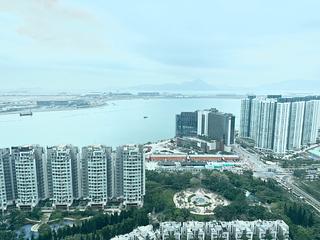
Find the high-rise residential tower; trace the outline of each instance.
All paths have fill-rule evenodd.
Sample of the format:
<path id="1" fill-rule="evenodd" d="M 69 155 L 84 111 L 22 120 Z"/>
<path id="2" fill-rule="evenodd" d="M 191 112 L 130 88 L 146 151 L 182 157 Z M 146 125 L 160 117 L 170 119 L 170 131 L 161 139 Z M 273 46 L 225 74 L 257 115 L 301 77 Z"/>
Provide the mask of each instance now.
<path id="1" fill-rule="evenodd" d="M 305 108 L 305 101 L 301 100 L 298 99 L 298 100 L 291 103 L 290 116 L 289 127 L 288 132 L 289 130 L 288 141 L 288 150 L 299 150 L 302 146 L 302 136 L 304 120 Z"/>
<path id="2" fill-rule="evenodd" d="M 48 199 L 52 200 L 53 207 L 58 208 L 64 208 L 68 209 L 76 199 L 84 198 L 89 201 L 88 206 L 94 206 L 105 207 L 109 200 L 119 200 L 126 206 L 142 206 L 145 193 L 145 173 L 143 147 L 142 145 L 126 145 L 119 147 L 113 152 L 111 147 L 107 147 L 103 145 L 91 145 L 82 148 L 82 154 L 80 159 L 78 147 L 70 145 L 59 145 L 46 148 L 46 157 L 44 148 L 37 145 L 28 145 L 15 147 L 0 149 L 0 210 L 5 211 L 8 205 L 16 204 L 18 208 L 28 209 L 33 208 L 42 200 Z"/>
<path id="3" fill-rule="evenodd" d="M 249 137 L 250 135 L 250 128 L 251 118 L 251 114 L 252 100 L 257 97 L 255 96 L 249 96 L 246 98 L 241 100 L 241 107 L 240 126 L 240 136 L 243 137 Z"/>
<path id="4" fill-rule="evenodd" d="M 309 144 L 316 143 L 318 131 L 320 127 L 320 97 L 314 97 L 307 101 L 306 100 L 305 109 L 303 131 L 302 144 L 305 145 Z"/>
<path id="5" fill-rule="evenodd" d="M 112 184 L 113 175 L 111 158 L 112 148 L 101 145 L 93 145 L 91 146 L 87 146 L 82 148 L 82 167 L 83 189 L 83 197 L 88 199 L 90 206 L 94 205 L 98 205 L 103 207 L 108 203 L 108 199 L 112 197 Z"/>
<path id="6" fill-rule="evenodd" d="M 287 145 L 288 143 L 289 123 L 291 103 L 286 101 L 278 101 L 276 106 L 275 123 L 274 130 L 273 151 L 276 153 L 285 153 L 288 147 Z"/>
<path id="7" fill-rule="evenodd" d="M 37 205 L 39 201 L 46 198 L 46 187 L 45 170 L 44 151 L 42 147 L 35 145 L 30 145 L 26 146 L 13 147 L 11 148 L 12 158 L 13 178 L 15 193 L 16 205 L 20 208 L 32 208 Z"/>
<path id="8" fill-rule="evenodd" d="M 251 112 L 250 123 L 250 136 L 255 142 L 257 147 L 263 149 L 272 149 L 273 143 L 274 124 L 276 105 L 276 99 L 256 99 L 258 98 L 252 100 Z"/>
<path id="9" fill-rule="evenodd" d="M 253 139 L 257 148 L 271 150 L 276 153 L 281 154 L 287 153 L 285 151 L 297 150 L 306 145 L 316 143 L 317 139 L 317 135 L 320 127 L 320 96 L 315 96 L 288 98 L 284 98 L 278 95 L 274 95 L 272 96 L 262 97 L 253 99 L 248 97 L 242 101 L 241 113 L 240 136 L 243 137 L 249 137 Z M 250 125 L 246 124 L 248 119 L 250 119 Z"/>
<path id="10" fill-rule="evenodd" d="M 7 206 L 13 203 L 14 197 L 13 179 L 12 176 L 12 167 L 10 153 L 10 149 L 8 148 L 2 148 L 4 149 L 0 149 L 0 208 L 2 211 L 7 209 Z"/>
<path id="11" fill-rule="evenodd" d="M 71 145 L 58 145 L 58 146 L 47 147 L 48 182 L 49 195 L 53 202 L 53 207 L 70 207 L 72 204 L 74 199 L 78 199 L 80 196 L 80 180 L 79 176 L 80 170 L 80 166 L 78 152 L 79 154 L 78 148 Z"/>
<path id="12" fill-rule="evenodd" d="M 144 159 L 143 150 L 142 146 L 138 145 L 125 145 L 117 148 L 116 171 L 116 175 L 120 173 L 120 176 L 116 176 L 116 192 L 117 196 L 123 198 L 123 204 L 126 206 L 143 206 L 143 197 L 145 194 L 145 176 Z"/>

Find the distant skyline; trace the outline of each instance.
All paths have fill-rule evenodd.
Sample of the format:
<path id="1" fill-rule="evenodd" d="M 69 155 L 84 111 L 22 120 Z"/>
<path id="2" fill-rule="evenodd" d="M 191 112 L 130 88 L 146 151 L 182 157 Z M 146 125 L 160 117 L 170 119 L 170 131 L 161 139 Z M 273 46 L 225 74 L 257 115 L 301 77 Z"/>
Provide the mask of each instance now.
<path id="1" fill-rule="evenodd" d="M 154 85 L 176 86 L 197 80 L 218 89 L 239 87 L 250 90 L 280 83 L 281 87 L 300 88 L 307 79 L 309 86 L 320 80 L 320 17 L 319 13 L 320 2 L 315 0 L 305 1 L 286 0 L 282 1 L 233 0 L 171 1 L 134 1 L 34 0 L 23 1 L 15 0 L 0 0 L 0 26 L 1 30 L 0 47 L 1 90 L 24 89 L 28 90 L 63 91 L 107 91 Z"/>

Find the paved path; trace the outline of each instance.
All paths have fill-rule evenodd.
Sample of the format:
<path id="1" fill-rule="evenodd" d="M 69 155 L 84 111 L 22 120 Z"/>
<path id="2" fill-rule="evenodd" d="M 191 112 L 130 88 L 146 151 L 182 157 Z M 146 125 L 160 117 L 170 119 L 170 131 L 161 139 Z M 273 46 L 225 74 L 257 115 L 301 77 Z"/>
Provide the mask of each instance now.
<path id="1" fill-rule="evenodd" d="M 48 212 L 44 213 L 42 217 L 40 222 L 32 226 L 31 229 L 32 232 L 38 232 L 39 229 L 42 224 L 47 224 L 50 218 L 51 214 L 52 213 L 46 213 Z"/>

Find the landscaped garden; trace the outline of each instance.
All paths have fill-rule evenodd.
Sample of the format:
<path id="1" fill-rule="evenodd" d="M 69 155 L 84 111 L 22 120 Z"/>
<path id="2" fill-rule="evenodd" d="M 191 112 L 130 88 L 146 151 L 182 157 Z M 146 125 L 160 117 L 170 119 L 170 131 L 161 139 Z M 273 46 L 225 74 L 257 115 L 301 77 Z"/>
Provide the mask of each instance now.
<path id="1" fill-rule="evenodd" d="M 197 188 L 199 189 L 189 189 L 176 193 L 173 198 L 176 207 L 180 209 L 189 209 L 192 214 L 201 215 L 212 215 L 214 210 L 217 206 L 225 206 L 229 204 L 230 203 L 226 199 L 219 195 L 215 193 L 202 188 Z"/>

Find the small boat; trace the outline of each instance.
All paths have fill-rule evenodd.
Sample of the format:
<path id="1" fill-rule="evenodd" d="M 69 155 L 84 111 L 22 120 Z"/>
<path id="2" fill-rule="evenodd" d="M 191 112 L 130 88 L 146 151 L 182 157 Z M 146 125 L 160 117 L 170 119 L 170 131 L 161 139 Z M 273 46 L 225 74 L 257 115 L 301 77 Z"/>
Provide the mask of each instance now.
<path id="1" fill-rule="evenodd" d="M 149 116 L 144 116 L 144 119 L 147 119 L 148 117 Z"/>
<path id="2" fill-rule="evenodd" d="M 31 116 L 34 114 L 30 111 L 28 112 L 22 112 L 20 113 L 20 117 L 25 116 Z"/>

